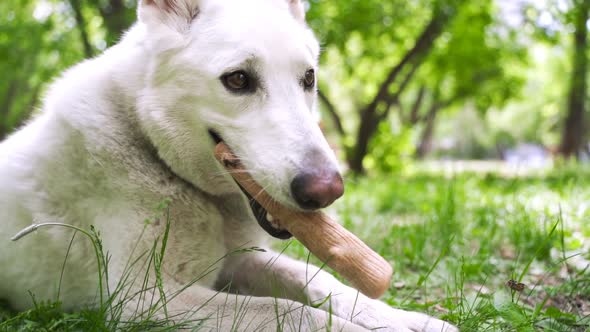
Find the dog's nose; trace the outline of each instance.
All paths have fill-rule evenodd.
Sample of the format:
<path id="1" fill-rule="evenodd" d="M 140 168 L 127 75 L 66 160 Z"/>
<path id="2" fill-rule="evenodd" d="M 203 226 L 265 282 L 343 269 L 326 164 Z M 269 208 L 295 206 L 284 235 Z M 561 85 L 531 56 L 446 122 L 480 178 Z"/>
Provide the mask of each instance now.
<path id="1" fill-rule="evenodd" d="M 328 206 L 341 196 L 344 191 L 344 187 L 342 178 L 338 171 L 317 171 L 313 172 L 302 172 L 295 176 L 291 183 L 291 191 L 294 198 L 297 203 L 301 208 L 311 210 L 321 208 Z"/>

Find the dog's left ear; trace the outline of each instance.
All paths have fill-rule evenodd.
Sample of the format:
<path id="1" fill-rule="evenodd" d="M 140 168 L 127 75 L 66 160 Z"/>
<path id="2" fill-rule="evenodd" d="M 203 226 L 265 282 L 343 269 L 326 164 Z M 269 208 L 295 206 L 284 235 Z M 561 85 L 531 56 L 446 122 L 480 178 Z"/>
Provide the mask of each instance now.
<path id="1" fill-rule="evenodd" d="M 138 8 L 138 17 L 141 22 L 148 24 L 163 23 L 179 31 L 185 30 L 189 27 L 192 20 L 196 17 L 199 12 L 199 2 L 202 0 L 140 0 Z"/>
<path id="2" fill-rule="evenodd" d="M 301 0 L 286 0 L 289 7 L 289 9 L 291 13 L 296 19 L 300 21 L 304 21 L 305 19 L 305 10 L 303 4 Z"/>

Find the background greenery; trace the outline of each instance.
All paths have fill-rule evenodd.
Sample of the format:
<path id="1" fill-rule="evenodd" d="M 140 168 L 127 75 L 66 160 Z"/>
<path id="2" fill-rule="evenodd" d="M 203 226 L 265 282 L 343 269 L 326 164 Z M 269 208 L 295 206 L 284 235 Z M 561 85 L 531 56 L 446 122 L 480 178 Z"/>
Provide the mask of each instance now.
<path id="1" fill-rule="evenodd" d="M 347 193 L 332 211 L 341 221 L 393 263 L 397 279 L 384 299 L 392 304 L 430 312 L 459 324 L 465 331 L 512 330 L 588 331 L 590 308 L 590 276 L 587 269 L 590 245 L 588 168 L 587 59 L 589 0 L 367 0 L 331 1 L 309 0 L 307 18 L 322 44 L 319 92 L 324 130 L 347 166 Z M 135 21 L 136 0 L 1 0 L 0 11 L 0 140 L 14 130 L 40 107 L 45 89 L 63 70 L 84 59 L 95 56 L 118 40 L 122 32 Z M 83 330 L 100 325 L 104 317 L 87 312 L 66 316 L 53 306 L 42 306 L 25 314 L 0 309 L 0 330 Z M 519 154 L 522 163 L 491 161 L 505 159 L 525 143 L 537 149 Z M 295 242 L 287 247 L 287 253 L 304 258 L 308 253 Z M 511 279 L 527 284 L 524 292 L 515 292 L 504 284 Z M 562 157 L 576 157 L 578 162 L 563 163 Z M 104 324 L 104 330 L 112 330 L 112 323 Z M 541 157 L 541 164 L 532 162 L 533 157 Z"/>
<path id="2" fill-rule="evenodd" d="M 552 153 L 575 155 L 587 154 L 586 116 L 587 30 L 588 2 L 580 0 L 405 0 L 377 1 L 355 0 L 342 3 L 309 0 L 308 21 L 320 39 L 324 50 L 321 57 L 320 96 L 326 131 L 341 148 L 342 156 L 352 172 L 362 173 L 367 169 L 396 169 L 407 159 L 430 156 L 451 156 L 457 158 L 500 158 L 506 150 L 525 142 L 538 144 Z M 136 0 L 3 0 L 0 4 L 0 70 L 3 75 L 0 85 L 0 138 L 8 134 L 40 106 L 46 86 L 63 70 L 85 58 L 95 56 L 118 40 L 121 33 L 135 21 Z"/>

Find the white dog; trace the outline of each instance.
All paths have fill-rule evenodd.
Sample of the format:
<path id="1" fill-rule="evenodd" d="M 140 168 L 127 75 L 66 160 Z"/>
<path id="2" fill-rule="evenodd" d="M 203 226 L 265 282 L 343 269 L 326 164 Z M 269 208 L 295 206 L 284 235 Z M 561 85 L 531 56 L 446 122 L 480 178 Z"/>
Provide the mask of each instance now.
<path id="1" fill-rule="evenodd" d="M 66 310 L 97 304 L 97 263 L 91 241 L 82 236 L 75 237 L 68 251 L 74 230 L 62 227 L 46 227 L 12 243 L 9 238 L 35 223 L 56 222 L 87 229 L 93 224 L 101 234 L 104 251 L 109 254 L 109 289 L 122 282 L 131 258 L 149 250 L 158 236 L 161 240 L 167 222 L 144 223 L 154 214 L 153 207 L 165 198 L 169 199 L 170 227 L 161 277 L 167 294 L 190 284 L 182 293 L 169 299 L 158 315 L 174 317 L 185 311 L 206 330 L 238 331 L 285 330 L 343 329 L 349 331 L 381 328 L 387 331 L 455 331 L 449 324 L 419 313 L 401 311 L 359 294 L 319 269 L 267 250 L 227 255 L 237 248 L 262 247 L 270 235 L 285 239 L 291 234 L 273 225 L 272 220 L 258 204 L 252 204 L 212 155 L 215 142 L 223 140 L 240 158 L 252 175 L 278 202 L 296 209 L 315 209 L 329 205 L 344 192 L 334 156 L 314 120 L 318 44 L 304 22 L 304 11 L 299 0 L 146 0 L 138 6 L 139 21 L 120 42 L 100 56 L 72 68 L 50 88 L 41 113 L 0 145 L 0 296 L 17 309 L 31 307 L 30 291 L 37 299 L 56 300 L 58 295 Z M 138 291 L 143 286 L 140 279 L 126 279 L 126 286 Z M 137 311 L 138 299 L 131 298 L 125 310 L 130 316 Z M 230 284 L 232 293 L 219 292 Z M 154 290 L 156 302 L 162 295 Z"/>

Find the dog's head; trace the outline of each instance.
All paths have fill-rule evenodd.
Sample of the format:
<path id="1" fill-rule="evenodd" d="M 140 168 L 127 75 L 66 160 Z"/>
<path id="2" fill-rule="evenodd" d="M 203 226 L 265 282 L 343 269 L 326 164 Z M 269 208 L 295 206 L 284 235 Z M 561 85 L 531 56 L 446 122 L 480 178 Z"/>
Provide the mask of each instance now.
<path id="1" fill-rule="evenodd" d="M 139 9 L 140 22 L 148 37 L 145 46 L 152 55 L 146 86 L 139 107 L 144 128 L 156 146 L 162 159 L 179 175 L 204 190 L 216 195 L 234 191 L 238 188 L 213 157 L 213 149 L 216 142 L 223 140 L 240 159 L 256 181 L 260 183 L 272 197 L 285 205 L 301 209 L 314 209 L 327 206 L 343 194 L 343 185 L 335 157 L 318 127 L 315 115 L 317 62 L 319 46 L 310 29 L 305 25 L 303 7 L 299 0 L 144 0 Z"/>

